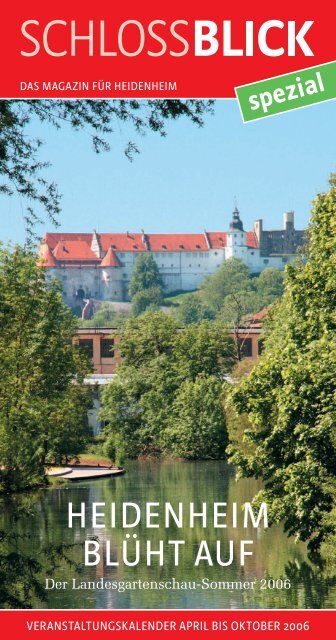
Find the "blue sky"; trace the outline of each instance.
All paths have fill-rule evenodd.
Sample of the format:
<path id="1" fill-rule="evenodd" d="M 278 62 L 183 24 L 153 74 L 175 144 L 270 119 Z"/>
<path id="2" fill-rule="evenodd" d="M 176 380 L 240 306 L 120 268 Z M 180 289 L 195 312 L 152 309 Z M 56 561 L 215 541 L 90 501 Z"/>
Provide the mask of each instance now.
<path id="1" fill-rule="evenodd" d="M 75 133 L 68 129 L 58 132 L 46 125 L 32 126 L 32 132 L 46 141 L 40 156 L 51 161 L 52 167 L 45 174 L 57 182 L 63 196 L 59 230 L 90 232 L 95 228 L 98 232 L 139 231 L 142 227 L 148 232 L 202 232 L 204 228 L 217 231 L 227 229 L 236 198 L 246 230 L 252 228 L 254 219 L 262 217 L 266 228 L 280 228 L 284 211 L 295 209 L 297 229 L 307 225 L 312 200 L 316 193 L 326 188 L 328 175 L 336 169 L 336 101 L 243 125 L 236 100 L 216 102 L 215 116 L 207 116 L 204 127 L 200 129 L 186 120 L 168 123 L 166 139 L 152 132 L 138 139 L 128 127 L 118 126 L 111 140 L 112 152 L 97 155 L 93 152 L 89 135 L 85 132 Z M 17 197 L 9 198 L 2 196 L 0 200 L 1 214 L 1 239 L 5 241 L 22 242 L 24 238 L 21 204 Z M 123 148 L 129 139 L 137 140 L 141 152 L 131 164 L 123 154 Z M 39 233 L 53 230 L 50 222 L 39 229 Z"/>

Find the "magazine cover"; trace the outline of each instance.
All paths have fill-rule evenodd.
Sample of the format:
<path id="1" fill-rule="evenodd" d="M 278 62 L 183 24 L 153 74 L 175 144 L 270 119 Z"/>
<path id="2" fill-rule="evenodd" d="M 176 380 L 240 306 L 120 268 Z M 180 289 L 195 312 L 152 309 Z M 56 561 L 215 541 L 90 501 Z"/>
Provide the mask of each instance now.
<path id="1" fill-rule="evenodd" d="M 5 638 L 116 640 L 329 639 L 334 638 L 336 598 L 336 81 L 335 10 L 327 3 L 207 2 L 127 3 L 30 0 L 2 6 L 0 32 L 0 635 Z"/>

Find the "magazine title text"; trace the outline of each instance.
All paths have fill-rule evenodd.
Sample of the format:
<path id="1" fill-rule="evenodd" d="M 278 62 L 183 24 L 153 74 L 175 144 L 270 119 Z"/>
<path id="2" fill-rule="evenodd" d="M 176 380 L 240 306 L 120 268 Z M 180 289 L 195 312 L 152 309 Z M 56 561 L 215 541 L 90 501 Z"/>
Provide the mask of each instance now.
<path id="1" fill-rule="evenodd" d="M 136 19 L 129 19 L 119 24 L 104 20 L 90 20 L 79 23 L 75 20 L 65 20 L 60 18 L 44 23 L 35 19 L 25 20 L 21 25 L 22 47 L 19 54 L 25 57 L 34 57 L 41 54 L 57 58 L 68 56 L 109 57 L 124 56 L 130 58 L 142 55 L 152 57 L 170 56 L 178 58 L 191 54 L 196 57 L 210 57 L 216 55 L 227 57 L 252 57 L 258 52 L 267 57 L 296 56 L 298 52 L 308 57 L 315 56 L 308 41 L 314 23 L 311 19 L 299 22 L 294 20 L 284 21 L 277 19 L 271 19 L 259 24 L 251 20 L 234 24 L 232 20 L 217 22 L 210 20 L 196 20 L 192 22 L 184 19 L 178 19 L 171 22 L 161 19 L 154 19 L 146 23 Z"/>

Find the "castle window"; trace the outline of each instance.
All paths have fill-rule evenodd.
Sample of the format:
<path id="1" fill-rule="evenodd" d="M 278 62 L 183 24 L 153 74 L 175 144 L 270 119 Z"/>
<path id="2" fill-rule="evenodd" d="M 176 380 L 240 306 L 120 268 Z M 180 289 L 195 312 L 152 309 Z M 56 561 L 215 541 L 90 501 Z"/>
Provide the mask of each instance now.
<path id="1" fill-rule="evenodd" d="M 263 262 L 264 264 L 268 264 L 269 262 L 269 260 L 268 259 L 264 259 Z"/>
<path id="2" fill-rule="evenodd" d="M 123 258 L 125 255 L 126 254 L 122 252 L 123 253 L 118 254 L 120 255 L 118 256 Z"/>
<path id="3" fill-rule="evenodd" d="M 113 358 L 114 356 L 114 339 L 108 338 L 102 338 L 100 342 L 100 348 L 101 358 Z"/>
<path id="4" fill-rule="evenodd" d="M 79 344 L 79 348 L 91 359 L 93 358 L 93 340 L 91 339 L 79 339 L 78 344 Z"/>
<path id="5" fill-rule="evenodd" d="M 216 251 L 215 250 L 214 255 L 218 255 L 218 252 Z"/>
<path id="6" fill-rule="evenodd" d="M 196 248 L 199 249 L 202 247 L 198 244 L 196 244 Z"/>
<path id="7" fill-rule="evenodd" d="M 251 255 L 254 255 L 254 251 L 251 251 Z"/>

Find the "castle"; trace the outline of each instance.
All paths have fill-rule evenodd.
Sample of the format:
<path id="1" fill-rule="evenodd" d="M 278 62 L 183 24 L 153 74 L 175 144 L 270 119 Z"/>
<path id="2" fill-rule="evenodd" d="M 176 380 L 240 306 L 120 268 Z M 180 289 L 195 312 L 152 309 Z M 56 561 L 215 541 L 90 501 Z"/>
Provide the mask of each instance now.
<path id="1" fill-rule="evenodd" d="M 40 255 L 47 272 L 47 280 L 58 278 L 62 283 L 64 300 L 73 308 L 89 299 L 119 301 L 128 301 L 128 287 L 133 266 L 137 255 L 142 252 L 150 252 L 157 263 L 167 293 L 180 290 L 187 291 L 195 290 L 206 276 L 215 273 L 222 263 L 232 257 L 240 258 L 248 267 L 252 274 L 258 274 L 268 267 L 274 267 L 281 269 L 294 258 L 298 247 L 304 243 L 304 231 L 294 229 L 294 212 L 284 213 L 284 228 L 280 230 L 264 230 L 261 218 L 255 222 L 253 231 L 245 231 L 237 206 L 233 212 L 228 231 L 178 234 L 120 233 L 47 233 L 41 240 Z"/>

